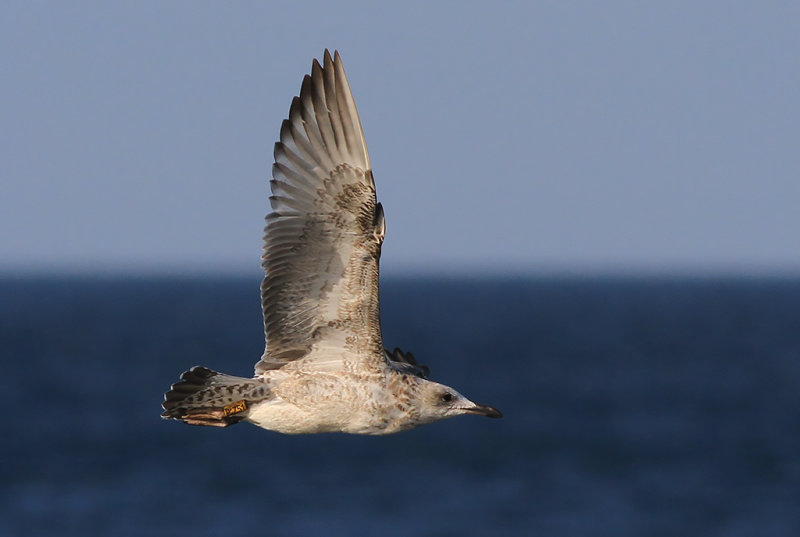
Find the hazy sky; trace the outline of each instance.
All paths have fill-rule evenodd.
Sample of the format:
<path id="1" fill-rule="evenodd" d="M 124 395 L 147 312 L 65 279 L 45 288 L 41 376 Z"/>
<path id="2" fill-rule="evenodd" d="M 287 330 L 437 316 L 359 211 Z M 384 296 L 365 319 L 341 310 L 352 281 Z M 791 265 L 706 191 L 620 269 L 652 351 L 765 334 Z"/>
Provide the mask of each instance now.
<path id="1" fill-rule="evenodd" d="M 258 272 L 273 144 L 302 78 L 325 47 L 340 49 L 360 113 L 388 223 L 381 267 L 385 273 L 426 272 L 661 271 L 800 272 L 800 2 L 399 2 L 318 3 L 224 2 L 15 2 L 0 6 L 0 270 L 89 271 Z"/>

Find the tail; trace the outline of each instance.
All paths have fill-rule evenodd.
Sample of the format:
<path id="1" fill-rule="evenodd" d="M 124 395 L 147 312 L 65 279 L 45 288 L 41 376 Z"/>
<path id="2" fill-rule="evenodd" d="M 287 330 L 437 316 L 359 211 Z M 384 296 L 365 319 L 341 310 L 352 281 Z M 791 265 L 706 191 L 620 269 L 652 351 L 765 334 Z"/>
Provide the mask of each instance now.
<path id="1" fill-rule="evenodd" d="M 249 379 L 223 374 L 201 366 L 195 366 L 181 375 L 181 380 L 173 385 L 165 395 L 162 418 L 181 420 L 185 423 L 192 425 L 227 427 L 236 423 L 247 417 L 251 405 L 271 398 L 269 388 L 265 381 L 258 379 Z"/>

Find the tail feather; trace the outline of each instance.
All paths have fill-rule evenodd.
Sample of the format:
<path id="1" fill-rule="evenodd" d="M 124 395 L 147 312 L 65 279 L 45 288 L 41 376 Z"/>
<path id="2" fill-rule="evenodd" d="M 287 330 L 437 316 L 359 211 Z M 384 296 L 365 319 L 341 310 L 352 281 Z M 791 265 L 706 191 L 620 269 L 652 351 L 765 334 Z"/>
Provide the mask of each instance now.
<path id="1" fill-rule="evenodd" d="M 247 379 L 223 374 L 201 366 L 195 366 L 181 375 L 181 380 L 173 385 L 166 394 L 162 406 L 164 410 L 161 415 L 164 419 L 176 419 L 192 425 L 226 427 L 237 423 L 246 417 L 252 404 L 269 399 L 271 395 L 268 384 L 260 379 Z"/>

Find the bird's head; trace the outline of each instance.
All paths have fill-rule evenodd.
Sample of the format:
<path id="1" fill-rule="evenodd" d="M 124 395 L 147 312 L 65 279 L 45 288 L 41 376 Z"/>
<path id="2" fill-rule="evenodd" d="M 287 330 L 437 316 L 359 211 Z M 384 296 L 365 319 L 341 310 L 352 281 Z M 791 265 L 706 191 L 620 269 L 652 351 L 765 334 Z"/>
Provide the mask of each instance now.
<path id="1" fill-rule="evenodd" d="M 418 408 L 421 420 L 426 423 L 464 414 L 474 414 L 494 418 L 502 418 L 502 412 L 490 406 L 478 404 L 471 401 L 452 388 L 435 382 L 423 380 L 417 392 Z"/>

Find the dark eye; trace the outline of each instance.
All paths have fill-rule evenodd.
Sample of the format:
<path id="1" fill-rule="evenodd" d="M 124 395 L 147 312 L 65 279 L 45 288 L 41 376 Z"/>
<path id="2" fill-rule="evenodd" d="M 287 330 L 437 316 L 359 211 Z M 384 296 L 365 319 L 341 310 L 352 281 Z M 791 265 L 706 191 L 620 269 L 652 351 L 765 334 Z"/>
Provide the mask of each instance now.
<path id="1" fill-rule="evenodd" d="M 444 402 L 449 402 L 453 400 L 453 396 L 452 393 L 448 392 L 446 392 L 441 396 L 441 400 Z"/>

